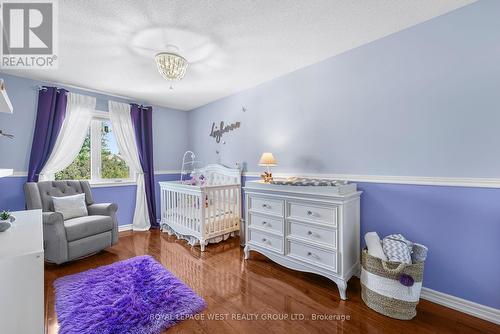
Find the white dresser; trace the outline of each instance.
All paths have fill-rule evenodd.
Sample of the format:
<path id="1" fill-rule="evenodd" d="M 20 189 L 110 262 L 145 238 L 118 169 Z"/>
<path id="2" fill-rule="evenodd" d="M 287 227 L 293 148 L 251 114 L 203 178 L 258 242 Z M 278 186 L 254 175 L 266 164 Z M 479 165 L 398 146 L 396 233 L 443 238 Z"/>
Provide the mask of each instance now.
<path id="1" fill-rule="evenodd" d="M 11 228 L 4 232 L 0 232 L 0 333 L 39 334 L 44 333 L 44 256 L 43 245 L 42 214 L 41 210 L 13 212 L 12 214 L 16 219 Z"/>
<path id="2" fill-rule="evenodd" d="M 297 270 L 314 273 L 327 277 L 336 283 L 342 299 L 346 299 L 347 281 L 359 271 L 360 251 L 360 193 L 353 184 L 344 187 L 320 186 L 297 186 L 265 184 L 259 181 L 246 182 L 245 191 L 246 242 L 245 249 L 245 259 L 249 258 L 249 251 L 253 250 L 286 267 Z"/>

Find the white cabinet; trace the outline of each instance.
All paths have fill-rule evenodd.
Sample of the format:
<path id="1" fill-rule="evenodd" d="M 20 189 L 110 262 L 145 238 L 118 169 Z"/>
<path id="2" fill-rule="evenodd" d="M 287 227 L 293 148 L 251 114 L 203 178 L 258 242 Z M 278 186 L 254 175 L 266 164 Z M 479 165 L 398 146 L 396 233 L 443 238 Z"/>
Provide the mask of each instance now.
<path id="1" fill-rule="evenodd" d="M 360 251 L 360 192 L 355 190 L 355 185 L 350 184 L 347 188 L 290 186 L 265 184 L 258 181 L 246 182 L 245 190 L 246 204 L 245 258 L 248 259 L 250 251 L 257 251 L 272 260 L 286 267 L 297 270 L 315 273 L 327 277 L 337 284 L 342 299 L 346 299 L 347 281 L 359 271 Z"/>
<path id="2" fill-rule="evenodd" d="M 42 217 L 41 210 L 13 212 L 12 214 L 16 219 L 11 228 L 4 232 L 0 232 L 0 333 L 42 334 L 44 330 L 44 263 Z"/>
<path id="3" fill-rule="evenodd" d="M 13 174 L 13 170 L 11 169 L 6 169 L 0 168 L 0 178 L 3 177 L 9 176 Z"/>
<path id="4" fill-rule="evenodd" d="M 5 87 L 4 80 L 0 78 L 0 112 L 4 113 L 8 113 L 12 114 L 13 112 L 13 107 L 11 102 L 7 94 Z"/>

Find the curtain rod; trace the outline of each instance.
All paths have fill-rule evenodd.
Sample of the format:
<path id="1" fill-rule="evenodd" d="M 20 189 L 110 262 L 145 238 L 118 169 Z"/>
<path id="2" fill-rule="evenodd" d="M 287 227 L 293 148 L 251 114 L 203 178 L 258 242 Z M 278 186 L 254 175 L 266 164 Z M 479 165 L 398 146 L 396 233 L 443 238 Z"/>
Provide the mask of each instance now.
<path id="1" fill-rule="evenodd" d="M 97 93 L 96 91 L 96 94 L 104 95 L 107 97 L 117 97 L 122 99 L 129 100 L 129 102 L 115 101 L 117 102 L 125 103 L 134 104 L 144 107 L 148 107 L 149 106 L 153 107 L 153 105 L 149 104 L 143 104 L 140 102 L 133 102 L 131 98 L 119 97 L 121 96 L 108 95 L 104 93 Z M 48 88 L 44 85 L 36 85 L 32 87 L 33 89 L 38 91 L 42 90 L 46 90 Z M 70 93 L 69 92 L 67 89 L 63 88 L 61 88 L 66 90 L 66 94 Z M 107 100 L 110 101 L 114 101 L 114 100 L 108 98 Z M 81 95 L 89 96 L 91 95 L 82 94 Z M 88 90 L 91 92 L 93 91 Z M 79 89 L 81 88 L 76 88 Z"/>
<path id="2" fill-rule="evenodd" d="M 42 91 L 47 90 L 47 87 L 42 85 L 37 85 L 32 88 L 39 91 L 42 90 Z M 66 94 L 69 92 L 65 89 L 66 90 Z"/>

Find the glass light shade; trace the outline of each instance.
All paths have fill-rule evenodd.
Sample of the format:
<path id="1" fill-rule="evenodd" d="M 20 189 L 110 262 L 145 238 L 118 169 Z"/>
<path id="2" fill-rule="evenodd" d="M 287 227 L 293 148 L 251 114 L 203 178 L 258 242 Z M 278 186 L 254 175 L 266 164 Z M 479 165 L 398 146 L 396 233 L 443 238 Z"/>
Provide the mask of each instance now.
<path id="1" fill-rule="evenodd" d="M 276 166 L 277 164 L 277 162 L 272 153 L 268 152 L 266 152 L 261 155 L 258 165 L 259 163 L 259 166 Z"/>
<path id="2" fill-rule="evenodd" d="M 163 52 L 155 55 L 155 61 L 157 65 L 158 70 L 163 77 L 167 80 L 181 80 L 184 76 L 186 72 L 188 65 L 188 61 L 180 55 L 173 53 Z"/>

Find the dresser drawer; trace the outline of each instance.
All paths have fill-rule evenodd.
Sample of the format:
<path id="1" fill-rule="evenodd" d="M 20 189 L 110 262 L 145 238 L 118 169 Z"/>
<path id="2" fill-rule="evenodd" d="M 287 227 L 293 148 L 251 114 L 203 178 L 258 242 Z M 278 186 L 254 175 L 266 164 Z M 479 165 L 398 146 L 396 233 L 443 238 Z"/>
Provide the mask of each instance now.
<path id="1" fill-rule="evenodd" d="M 325 250 L 309 246 L 305 244 L 298 242 L 292 241 L 288 241 L 288 256 L 304 261 L 310 264 L 318 265 L 326 268 L 335 272 L 337 272 L 337 262 L 338 252 L 331 250 Z"/>
<path id="2" fill-rule="evenodd" d="M 338 248 L 337 247 L 337 230 L 334 228 L 323 228 L 315 226 L 312 226 L 312 224 L 302 223 L 290 221 L 289 224 L 289 234 L 291 237 L 295 237 L 304 239 L 314 244 L 320 242 L 334 249 Z"/>
<path id="3" fill-rule="evenodd" d="M 263 197 L 257 197 L 251 196 L 249 199 L 249 208 L 253 211 L 257 211 L 270 214 L 276 215 L 283 216 L 283 212 L 284 202 L 281 200 L 272 199 Z"/>
<path id="4" fill-rule="evenodd" d="M 275 236 L 268 233 L 262 232 L 255 229 L 249 228 L 248 231 L 248 240 L 252 243 L 257 245 L 283 254 L 283 237 L 279 236 Z"/>
<path id="5" fill-rule="evenodd" d="M 249 226 L 259 228 L 265 230 L 269 230 L 269 231 L 283 235 L 283 219 L 277 218 L 272 218 L 272 217 L 259 214 L 249 213 Z"/>
<path id="6" fill-rule="evenodd" d="M 329 224 L 337 227 L 337 206 L 331 205 L 333 206 L 312 205 L 314 204 L 301 203 L 289 202 L 288 217 L 294 219 L 310 221 L 321 223 Z"/>

